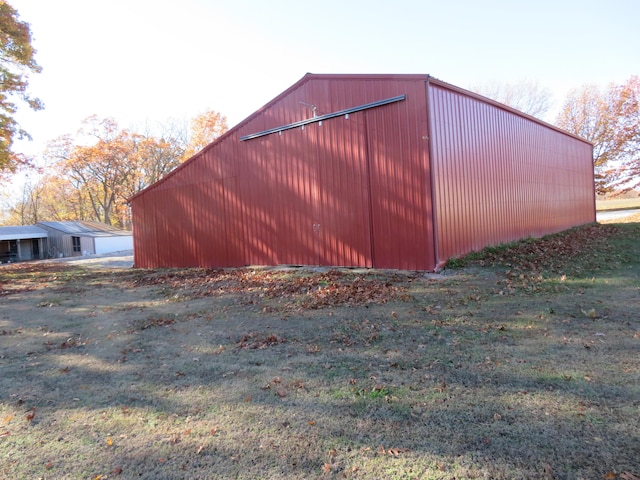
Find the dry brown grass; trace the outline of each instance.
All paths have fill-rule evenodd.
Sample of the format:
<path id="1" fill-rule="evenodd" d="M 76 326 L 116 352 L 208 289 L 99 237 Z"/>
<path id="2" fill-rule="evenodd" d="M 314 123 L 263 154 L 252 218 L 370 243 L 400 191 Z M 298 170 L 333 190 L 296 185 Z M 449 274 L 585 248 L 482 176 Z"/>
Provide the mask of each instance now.
<path id="1" fill-rule="evenodd" d="M 491 249 L 460 262 L 465 267 L 430 276 L 412 272 L 298 269 L 184 270 L 91 270 L 54 263 L 0 267 L 0 478 L 92 479 L 139 478 L 210 478 L 569 479 L 632 479 L 640 474 L 640 321 L 637 314 L 640 271 L 640 225 L 594 225 L 558 236 Z"/>
<path id="2" fill-rule="evenodd" d="M 631 209 L 640 208 L 640 195 L 632 198 L 613 198 L 605 200 L 596 200 L 596 208 L 598 211 L 617 210 Z"/>

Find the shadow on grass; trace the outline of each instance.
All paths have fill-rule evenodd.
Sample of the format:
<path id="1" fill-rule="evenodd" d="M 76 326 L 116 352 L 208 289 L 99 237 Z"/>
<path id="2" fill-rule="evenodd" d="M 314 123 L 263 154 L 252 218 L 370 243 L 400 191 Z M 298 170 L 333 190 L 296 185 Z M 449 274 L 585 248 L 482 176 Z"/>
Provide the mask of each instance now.
<path id="1" fill-rule="evenodd" d="M 440 478 L 602 478 L 609 473 L 637 472 L 640 440 L 637 338 L 637 268 L 625 264 L 596 278 L 575 276 L 551 285 L 542 282 L 543 293 L 520 288 L 500 295 L 504 287 L 472 273 L 437 281 L 394 279 L 408 284 L 412 298 L 380 305 L 325 308 L 294 313 L 265 310 L 262 303 L 243 304 L 242 292 L 175 302 L 161 287 L 133 289 L 123 287 L 126 276 L 82 277 L 85 291 L 42 287 L 2 297 L 0 318 L 2 385 L 0 389 L 0 431 L 1 473 L 12 478 L 94 478 L 98 475 L 129 478 Z M 39 307 L 46 298 L 58 300 Z"/>

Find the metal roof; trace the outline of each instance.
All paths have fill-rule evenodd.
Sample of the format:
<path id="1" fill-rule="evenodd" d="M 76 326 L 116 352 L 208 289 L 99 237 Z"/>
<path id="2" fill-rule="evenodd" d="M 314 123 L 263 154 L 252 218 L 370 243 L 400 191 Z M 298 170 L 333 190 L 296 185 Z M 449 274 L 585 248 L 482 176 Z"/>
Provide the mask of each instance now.
<path id="1" fill-rule="evenodd" d="M 47 231 L 39 227 L 32 225 L 27 226 L 0 226 L 0 240 L 6 241 L 9 240 L 27 239 L 38 238 L 45 238 L 48 236 Z"/>
<path id="2" fill-rule="evenodd" d="M 129 236 L 133 234 L 128 231 L 121 230 L 117 228 L 100 222 L 86 221 L 57 221 L 55 222 L 39 222 L 38 225 L 59 231 L 65 234 L 80 236 L 91 237 L 122 236 Z"/>

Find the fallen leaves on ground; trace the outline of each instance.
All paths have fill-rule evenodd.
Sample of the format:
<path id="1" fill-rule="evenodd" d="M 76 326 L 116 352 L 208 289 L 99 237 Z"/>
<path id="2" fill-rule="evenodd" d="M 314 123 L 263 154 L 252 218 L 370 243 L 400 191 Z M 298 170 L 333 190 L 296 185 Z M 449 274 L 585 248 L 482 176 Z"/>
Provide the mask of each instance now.
<path id="1" fill-rule="evenodd" d="M 42 289 L 60 283 L 65 283 L 66 277 L 71 270 L 68 264 L 64 263 L 21 262 L 17 262 L 12 264 L 2 264 L 2 271 L 5 277 L 11 277 L 0 279 L 0 297 L 18 294 Z M 80 273 L 86 280 L 92 279 L 95 274 L 84 272 Z"/>
<path id="2" fill-rule="evenodd" d="M 322 471 L 325 473 L 331 473 L 334 467 L 333 464 L 327 463 L 325 463 L 322 467 Z"/>
<path id="3" fill-rule="evenodd" d="M 451 260 L 447 266 L 454 268 L 474 265 L 482 267 L 504 267 L 503 278 L 495 283 L 500 286 L 494 292 L 498 295 L 507 295 L 516 292 L 541 293 L 547 288 L 562 289 L 566 284 L 568 276 L 577 277 L 611 267 L 613 263 L 623 261 L 619 254 L 612 253 L 612 246 L 609 240 L 620 232 L 620 227 L 615 225 L 592 224 L 536 239 L 530 238 L 512 243 L 489 247 L 461 258 Z M 548 280 L 553 278 L 557 285 L 548 285 Z"/>
<path id="4" fill-rule="evenodd" d="M 592 224 L 557 234 L 546 236 L 542 238 L 527 240 L 508 245 L 487 248 L 479 254 L 475 254 L 469 262 L 487 266 L 504 265 L 513 269 L 507 273 L 514 280 L 526 280 L 528 275 L 533 276 L 539 275 L 541 271 L 549 271 L 563 274 L 567 271 L 580 269 L 579 262 L 574 261 L 579 257 L 585 260 L 584 255 L 594 251 L 594 245 L 597 250 L 607 249 L 607 240 L 619 232 L 619 228 L 614 225 L 608 225 Z"/>
<path id="5" fill-rule="evenodd" d="M 410 450 L 406 448 L 392 448 L 384 449 L 386 448 L 382 445 L 378 447 L 378 454 L 382 455 L 399 456 L 404 453 L 406 453 Z"/>
<path id="6" fill-rule="evenodd" d="M 585 309 L 581 309 L 582 314 L 589 318 L 594 319 L 598 318 L 598 315 L 595 309 L 593 309 L 593 308 L 588 311 L 583 310 Z"/>
<path id="7" fill-rule="evenodd" d="M 640 480 L 640 476 L 634 474 L 629 472 L 624 472 L 620 474 L 620 478 L 624 480 Z"/>
<path id="8" fill-rule="evenodd" d="M 399 285 L 400 278 L 383 278 L 334 269 L 323 272 L 300 269 L 289 271 L 248 269 L 214 269 L 163 270 L 147 271 L 132 281 L 132 286 L 163 286 L 168 297 L 190 299 L 234 293 L 242 293 L 242 302 L 246 304 L 254 304 L 270 300 L 277 301 L 283 309 L 319 309 L 334 306 L 347 305 L 384 304 L 394 299 L 410 300 L 406 287 Z M 263 306 L 262 311 L 269 314 L 274 308 L 270 306 Z"/>
<path id="9" fill-rule="evenodd" d="M 264 349 L 268 347 L 274 346 L 286 342 L 286 340 L 273 334 L 262 336 L 256 333 L 251 332 L 242 336 L 238 344 L 238 349 Z"/>
<path id="10" fill-rule="evenodd" d="M 25 416 L 25 418 L 28 422 L 32 422 L 35 418 L 36 414 L 36 408 L 34 407 L 28 411 Z"/>
<path id="11" fill-rule="evenodd" d="M 169 326 L 175 324 L 175 318 L 164 316 L 159 316 L 157 317 L 152 317 L 140 320 L 134 322 L 134 329 L 132 332 L 136 330 L 144 330 L 155 327 Z"/>

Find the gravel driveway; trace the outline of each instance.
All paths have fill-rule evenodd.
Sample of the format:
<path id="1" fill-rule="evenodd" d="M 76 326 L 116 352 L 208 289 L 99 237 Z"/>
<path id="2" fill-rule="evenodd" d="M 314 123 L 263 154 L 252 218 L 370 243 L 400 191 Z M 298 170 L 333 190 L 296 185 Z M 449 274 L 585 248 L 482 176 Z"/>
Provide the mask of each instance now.
<path id="1" fill-rule="evenodd" d="M 133 250 L 123 250 L 125 251 L 114 252 L 106 254 L 84 256 L 78 257 L 68 257 L 56 259 L 44 260 L 46 262 L 63 262 L 85 266 L 92 268 L 133 268 Z"/>

